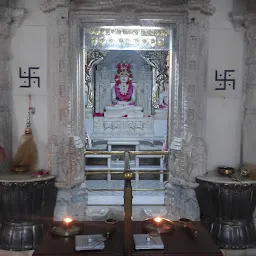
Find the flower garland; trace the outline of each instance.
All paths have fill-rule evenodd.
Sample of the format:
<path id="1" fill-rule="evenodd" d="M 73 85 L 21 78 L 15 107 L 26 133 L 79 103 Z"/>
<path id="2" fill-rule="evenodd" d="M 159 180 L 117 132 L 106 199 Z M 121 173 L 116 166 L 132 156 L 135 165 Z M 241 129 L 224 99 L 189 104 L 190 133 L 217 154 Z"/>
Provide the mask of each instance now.
<path id="1" fill-rule="evenodd" d="M 120 63 L 116 66 L 117 68 L 117 72 L 115 76 L 115 79 L 116 83 L 114 87 L 117 98 L 121 100 L 119 101 L 126 101 L 126 102 L 130 101 L 133 93 L 133 89 L 132 80 L 133 76 L 131 72 L 131 66 L 130 64 Z M 120 75 L 127 75 L 128 77 L 128 79 L 126 83 L 128 86 L 127 92 L 124 94 L 121 93 L 119 86 L 121 83 L 120 79 Z"/>
<path id="2" fill-rule="evenodd" d="M 167 108 L 168 104 L 164 103 L 162 104 L 160 104 L 159 107 L 161 109 Z"/>
<path id="3" fill-rule="evenodd" d="M 130 85 L 129 83 L 128 89 L 126 94 L 122 94 L 120 91 L 120 87 L 119 89 L 118 84 L 115 84 L 114 88 L 115 90 L 116 96 L 122 101 L 126 101 L 126 102 L 130 101 L 133 93 L 133 87 L 132 82 Z"/>
<path id="4" fill-rule="evenodd" d="M 120 75 L 123 74 L 127 75 L 128 77 L 128 81 L 125 83 L 128 85 L 132 85 L 132 80 L 133 76 L 131 72 L 131 65 L 129 64 L 122 63 L 124 64 L 119 64 L 115 67 L 117 67 L 117 72 L 115 76 L 115 80 L 117 85 L 119 85 L 121 83 L 120 79 Z"/>

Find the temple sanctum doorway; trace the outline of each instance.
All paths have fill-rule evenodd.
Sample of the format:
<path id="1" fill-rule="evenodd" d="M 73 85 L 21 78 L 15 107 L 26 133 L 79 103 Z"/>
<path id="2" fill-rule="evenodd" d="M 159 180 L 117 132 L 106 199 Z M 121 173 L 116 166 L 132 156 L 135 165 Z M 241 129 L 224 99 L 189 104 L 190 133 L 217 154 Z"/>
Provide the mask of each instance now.
<path id="1" fill-rule="evenodd" d="M 165 184 L 168 180 L 167 165 L 167 157 L 161 154 L 162 150 L 167 150 L 167 128 L 169 96 L 169 86 L 171 79 L 171 73 L 167 61 L 172 55 L 172 29 L 162 27 L 107 27 L 84 28 L 83 36 L 83 62 L 85 82 L 85 128 L 86 142 L 85 167 L 86 183 L 88 187 L 88 206 L 103 205 L 123 205 L 123 186 L 124 156 L 120 154 L 114 154 L 114 152 L 141 152 L 137 155 L 131 154 L 129 163 L 131 169 L 134 173 L 134 178 L 132 182 L 133 192 L 133 205 L 146 205 L 164 207 Z M 146 151 L 146 155 L 139 154 Z M 92 151 L 96 152 L 90 155 Z"/>
<path id="2" fill-rule="evenodd" d="M 56 185 L 59 189 L 55 212 L 56 219 L 68 214 L 77 219 L 95 219 L 99 214 L 103 220 L 110 208 L 119 208 L 121 214 L 118 219 L 123 218 L 123 177 L 124 165 L 123 152 L 130 151 L 130 166 L 135 176 L 132 182 L 134 211 L 165 213 L 172 219 L 182 216 L 192 219 L 199 219 L 199 210 L 194 190 L 196 186 L 195 177 L 206 172 L 206 150 L 204 141 L 205 123 L 205 91 L 207 51 L 207 20 L 210 13 L 191 3 L 164 1 L 163 5 L 156 1 L 132 1 L 128 3 L 116 2 L 115 9 L 110 11 L 107 1 L 76 1 L 69 8 L 57 8 L 53 15 L 53 20 L 49 20 L 49 44 L 48 48 L 49 64 L 49 91 L 48 96 L 49 108 L 49 168 L 56 173 Z M 146 216 L 133 214 L 133 218 L 142 219 Z M 167 153 L 164 157 L 160 154 L 165 148 Z M 111 151 L 123 153 L 110 155 Z M 141 152 L 148 152 L 143 156 Z"/>

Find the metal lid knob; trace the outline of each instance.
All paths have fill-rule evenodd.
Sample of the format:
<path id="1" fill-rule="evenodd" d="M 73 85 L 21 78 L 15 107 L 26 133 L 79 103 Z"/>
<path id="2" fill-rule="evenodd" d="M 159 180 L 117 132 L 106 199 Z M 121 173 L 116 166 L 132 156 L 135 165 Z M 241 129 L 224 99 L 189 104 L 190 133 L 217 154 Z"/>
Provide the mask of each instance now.
<path id="1" fill-rule="evenodd" d="M 130 170 L 128 170 L 124 172 L 124 177 L 125 181 L 129 181 L 133 179 L 133 172 Z"/>

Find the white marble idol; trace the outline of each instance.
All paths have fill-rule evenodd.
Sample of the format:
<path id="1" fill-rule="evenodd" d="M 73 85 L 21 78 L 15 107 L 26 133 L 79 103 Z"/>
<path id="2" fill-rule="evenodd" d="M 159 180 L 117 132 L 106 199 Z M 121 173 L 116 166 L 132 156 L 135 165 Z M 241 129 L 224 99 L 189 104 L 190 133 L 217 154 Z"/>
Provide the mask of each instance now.
<path id="1" fill-rule="evenodd" d="M 133 78 L 130 64 L 117 64 L 117 72 L 115 76 L 115 84 L 112 89 L 112 106 L 105 106 L 105 117 L 140 117 L 144 116 L 142 111 L 144 109 L 140 106 L 136 106 L 136 89 L 132 83 L 132 78 Z"/>

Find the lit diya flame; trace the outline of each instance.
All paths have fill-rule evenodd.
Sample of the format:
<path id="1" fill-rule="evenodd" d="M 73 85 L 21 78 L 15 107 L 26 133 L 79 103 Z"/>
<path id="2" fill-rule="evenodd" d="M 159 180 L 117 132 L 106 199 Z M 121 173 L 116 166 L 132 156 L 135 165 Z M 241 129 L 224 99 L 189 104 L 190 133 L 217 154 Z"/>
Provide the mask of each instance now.
<path id="1" fill-rule="evenodd" d="M 67 226 L 70 226 L 73 221 L 71 218 L 67 217 L 63 220 L 65 222 L 63 223 Z"/>
<path id="2" fill-rule="evenodd" d="M 161 224 L 163 219 L 160 217 L 156 217 L 152 220 L 154 221 L 156 225 L 160 225 Z"/>

